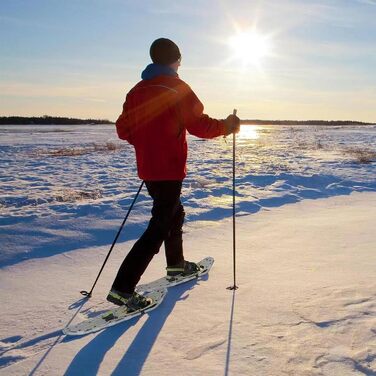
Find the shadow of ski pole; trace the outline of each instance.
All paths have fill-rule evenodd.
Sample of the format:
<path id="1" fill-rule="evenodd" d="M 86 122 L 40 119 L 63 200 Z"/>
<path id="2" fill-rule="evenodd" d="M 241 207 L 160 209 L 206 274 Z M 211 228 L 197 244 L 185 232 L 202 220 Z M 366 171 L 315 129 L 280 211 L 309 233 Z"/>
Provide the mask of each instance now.
<path id="1" fill-rule="evenodd" d="M 59 330 L 52 333 L 50 333 L 58 336 L 55 340 L 47 350 L 42 357 L 31 371 L 28 376 L 33 376 L 35 373 L 43 363 L 48 356 L 49 354 L 52 350 L 61 340 L 64 336 L 63 331 Z M 77 307 L 77 310 L 65 326 L 65 328 L 69 326 L 81 310 L 88 299 L 82 298 L 84 299 L 81 299 L 77 302 L 72 304 L 69 308 L 71 310 L 73 306 Z"/>
<path id="2" fill-rule="evenodd" d="M 227 346 L 226 359 L 224 376 L 228 376 L 229 372 L 230 365 L 231 351 L 232 336 L 233 322 L 234 315 L 235 299 L 236 290 L 233 290 L 232 302 L 231 307 L 230 320 L 228 336 L 228 342 Z"/>
<path id="3" fill-rule="evenodd" d="M 29 374 L 29 376 L 33 376 L 38 369 L 45 360 L 49 354 L 58 342 L 59 342 L 63 335 L 63 334 L 61 330 L 60 334 L 51 345 L 42 357 L 31 371 Z"/>

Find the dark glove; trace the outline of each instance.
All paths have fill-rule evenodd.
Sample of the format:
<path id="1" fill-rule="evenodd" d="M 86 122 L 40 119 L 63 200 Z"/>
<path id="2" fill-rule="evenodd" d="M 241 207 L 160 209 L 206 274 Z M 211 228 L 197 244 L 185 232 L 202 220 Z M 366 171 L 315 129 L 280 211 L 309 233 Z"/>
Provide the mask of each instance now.
<path id="1" fill-rule="evenodd" d="M 236 115 L 230 114 L 224 121 L 225 125 L 225 129 L 226 133 L 225 134 L 226 136 L 232 133 L 238 133 L 240 130 L 240 120 Z"/>

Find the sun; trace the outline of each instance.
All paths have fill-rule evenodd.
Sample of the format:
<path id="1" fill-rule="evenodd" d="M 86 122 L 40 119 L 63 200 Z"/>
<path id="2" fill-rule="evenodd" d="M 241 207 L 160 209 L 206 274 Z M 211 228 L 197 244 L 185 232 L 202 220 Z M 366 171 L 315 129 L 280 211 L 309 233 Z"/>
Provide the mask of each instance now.
<path id="1" fill-rule="evenodd" d="M 234 55 L 233 54 L 234 59 L 239 60 L 245 65 L 253 64 L 254 65 L 260 65 L 263 58 L 271 53 L 271 45 L 269 37 L 261 34 L 254 30 L 249 31 L 239 32 L 229 39 L 229 45 L 233 51 Z"/>

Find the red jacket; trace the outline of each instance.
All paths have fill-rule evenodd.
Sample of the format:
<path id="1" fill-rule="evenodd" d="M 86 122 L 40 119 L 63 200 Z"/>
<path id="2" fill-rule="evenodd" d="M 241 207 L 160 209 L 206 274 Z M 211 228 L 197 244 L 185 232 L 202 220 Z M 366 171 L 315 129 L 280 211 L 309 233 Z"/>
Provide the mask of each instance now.
<path id="1" fill-rule="evenodd" d="M 164 75 L 141 81 L 128 93 L 123 107 L 123 111 L 116 123 L 117 131 L 119 138 L 126 140 L 135 147 L 139 179 L 148 181 L 171 180 L 183 180 L 186 175 L 187 145 L 186 138 L 186 131 L 193 135 L 203 138 L 213 138 L 225 134 L 225 127 L 223 121 L 213 119 L 203 113 L 203 105 L 188 85 L 177 77 Z"/>

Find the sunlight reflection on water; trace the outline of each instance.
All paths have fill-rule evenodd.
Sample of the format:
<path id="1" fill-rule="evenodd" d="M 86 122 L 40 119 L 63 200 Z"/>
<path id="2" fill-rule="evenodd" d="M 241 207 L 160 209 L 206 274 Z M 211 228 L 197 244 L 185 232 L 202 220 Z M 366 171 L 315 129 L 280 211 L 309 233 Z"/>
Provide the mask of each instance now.
<path id="1" fill-rule="evenodd" d="M 259 138 L 260 136 L 260 127 L 256 125 L 252 125 L 244 124 L 245 125 L 241 125 L 240 131 L 238 135 L 239 139 L 244 140 L 255 140 Z"/>

